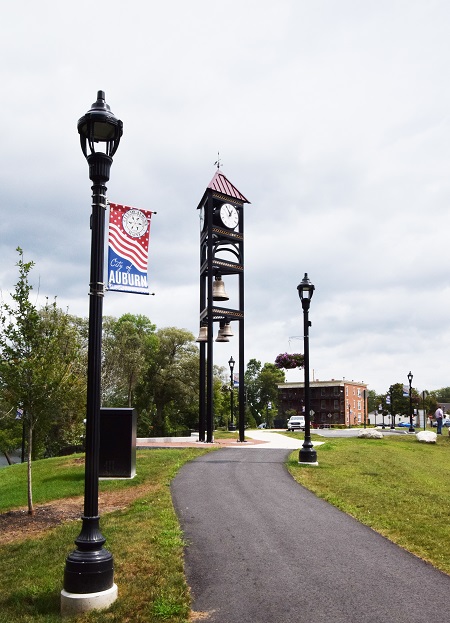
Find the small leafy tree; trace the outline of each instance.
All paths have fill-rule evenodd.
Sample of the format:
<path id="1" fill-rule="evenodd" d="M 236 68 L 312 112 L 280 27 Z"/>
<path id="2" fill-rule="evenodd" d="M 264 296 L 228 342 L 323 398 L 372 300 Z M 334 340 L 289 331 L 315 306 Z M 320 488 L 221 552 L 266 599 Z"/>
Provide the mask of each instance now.
<path id="1" fill-rule="evenodd" d="M 14 415 L 20 407 L 22 423 L 27 433 L 27 482 L 28 514 L 34 514 L 32 491 L 32 472 L 31 468 L 34 449 L 34 434 L 42 440 L 62 411 L 62 406 L 68 395 L 83 389 L 72 371 L 77 359 L 77 342 L 74 334 L 68 330 L 69 317 L 56 307 L 56 302 L 51 303 L 47 301 L 43 309 L 38 310 L 30 299 L 31 286 L 28 278 L 34 262 L 24 262 L 23 251 L 18 247 L 19 259 L 17 265 L 19 272 L 19 278 L 14 291 L 11 295 L 12 303 L 3 302 L 0 306 L 0 379 L 4 400 Z"/>

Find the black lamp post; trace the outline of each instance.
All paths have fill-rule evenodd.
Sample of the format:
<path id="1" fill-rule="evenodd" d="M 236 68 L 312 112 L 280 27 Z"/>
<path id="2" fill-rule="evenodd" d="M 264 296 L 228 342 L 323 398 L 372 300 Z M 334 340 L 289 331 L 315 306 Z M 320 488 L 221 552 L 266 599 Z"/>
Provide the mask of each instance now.
<path id="1" fill-rule="evenodd" d="M 426 416 L 425 403 L 425 399 L 428 394 L 429 393 L 425 390 L 424 389 L 422 393 L 423 409 L 423 429 L 426 430 Z"/>
<path id="2" fill-rule="evenodd" d="M 230 423 L 228 429 L 230 431 L 236 431 L 236 426 L 233 421 L 234 417 L 234 381 L 233 374 L 235 362 L 232 356 L 231 356 L 228 362 L 230 371 L 230 412 L 231 410 L 230 417 Z"/>
<path id="3" fill-rule="evenodd" d="M 111 165 L 122 135 L 122 122 L 115 117 L 106 103 L 104 91 L 98 91 L 97 100 L 90 109 L 78 122 L 81 147 L 89 165 L 89 176 L 92 184 L 91 246 L 87 390 L 84 509 L 81 532 L 75 541 L 77 549 L 67 556 L 64 577 L 64 590 L 62 594 L 62 609 L 71 610 L 69 594 L 74 594 L 79 598 L 75 600 L 78 604 L 80 594 L 109 593 L 102 602 L 93 600 L 92 608 L 107 607 L 117 598 L 117 589 L 113 580 L 114 570 L 112 554 L 102 547 L 106 540 L 100 532 L 98 509 L 98 492 L 101 384 L 102 318 L 104 287 L 103 268 L 104 260 L 105 217 L 107 202 L 105 184 L 109 179 Z M 96 151 L 96 145 L 103 147 L 103 151 Z"/>
<path id="4" fill-rule="evenodd" d="M 413 424 L 413 420 L 412 399 L 412 383 L 413 375 L 410 370 L 407 376 L 409 383 L 409 409 L 410 423 L 409 432 L 415 432 L 415 430 Z"/>
<path id="5" fill-rule="evenodd" d="M 364 429 L 366 429 L 367 410 L 366 408 L 367 406 L 367 391 L 365 390 L 363 391 L 364 409 Z"/>
<path id="6" fill-rule="evenodd" d="M 310 395 L 309 372 L 309 327 L 311 324 L 308 318 L 310 303 L 315 288 L 308 278 L 306 272 L 302 281 L 297 287 L 303 310 L 304 332 L 304 386 L 305 408 L 305 432 L 303 445 L 299 452 L 299 463 L 304 464 L 317 465 L 317 454 L 314 448 L 311 440 L 310 423 Z"/>
<path id="7" fill-rule="evenodd" d="M 395 417 L 394 413 L 393 402 L 392 389 L 390 388 L 389 392 L 387 395 L 386 399 L 389 405 L 390 409 L 390 417 L 391 423 L 390 427 L 392 430 L 395 429 Z"/>

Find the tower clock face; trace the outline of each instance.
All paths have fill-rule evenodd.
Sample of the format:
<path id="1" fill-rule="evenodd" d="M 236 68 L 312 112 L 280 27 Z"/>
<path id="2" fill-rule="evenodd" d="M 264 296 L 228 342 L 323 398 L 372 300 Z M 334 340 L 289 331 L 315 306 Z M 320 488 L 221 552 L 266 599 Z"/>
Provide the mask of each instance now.
<path id="1" fill-rule="evenodd" d="M 130 209 L 123 215 L 122 222 L 124 230 L 133 238 L 138 238 L 144 235 L 148 228 L 148 222 L 147 218 L 144 213 L 139 210 L 135 209 Z"/>
<path id="2" fill-rule="evenodd" d="M 239 216 L 237 211 L 235 207 L 228 203 L 224 203 L 220 208 L 219 214 L 221 221 L 226 228 L 233 229 L 238 225 L 239 220 Z"/>

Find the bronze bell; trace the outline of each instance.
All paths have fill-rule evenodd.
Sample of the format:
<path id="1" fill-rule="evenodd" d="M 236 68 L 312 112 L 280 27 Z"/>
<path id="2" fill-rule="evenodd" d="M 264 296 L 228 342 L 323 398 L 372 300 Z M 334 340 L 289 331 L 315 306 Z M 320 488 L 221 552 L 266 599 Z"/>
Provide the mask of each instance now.
<path id="1" fill-rule="evenodd" d="M 213 300 L 220 301 L 225 301 L 230 299 L 226 293 L 224 283 L 219 274 L 215 279 L 213 283 Z"/>
<path id="2" fill-rule="evenodd" d="M 208 328 L 206 325 L 202 325 L 201 327 L 200 325 L 200 329 L 198 337 L 196 340 L 196 342 L 207 342 L 208 336 Z"/>
<path id="3" fill-rule="evenodd" d="M 232 337 L 235 335 L 234 334 L 231 328 L 231 324 L 229 321 L 225 321 L 223 326 L 222 329 L 222 335 L 226 337 Z"/>
<path id="4" fill-rule="evenodd" d="M 229 340 L 227 336 L 223 334 L 223 328 L 221 327 L 220 326 L 217 337 L 215 341 L 218 342 L 229 342 Z"/>

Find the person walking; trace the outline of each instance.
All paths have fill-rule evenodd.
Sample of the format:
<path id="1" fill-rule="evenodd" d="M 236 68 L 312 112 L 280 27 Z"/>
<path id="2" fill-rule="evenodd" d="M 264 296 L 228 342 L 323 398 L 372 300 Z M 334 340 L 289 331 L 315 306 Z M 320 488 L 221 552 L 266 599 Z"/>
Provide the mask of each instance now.
<path id="1" fill-rule="evenodd" d="M 443 410 L 439 406 L 435 412 L 435 417 L 437 425 L 437 434 L 442 434 L 443 413 Z"/>

